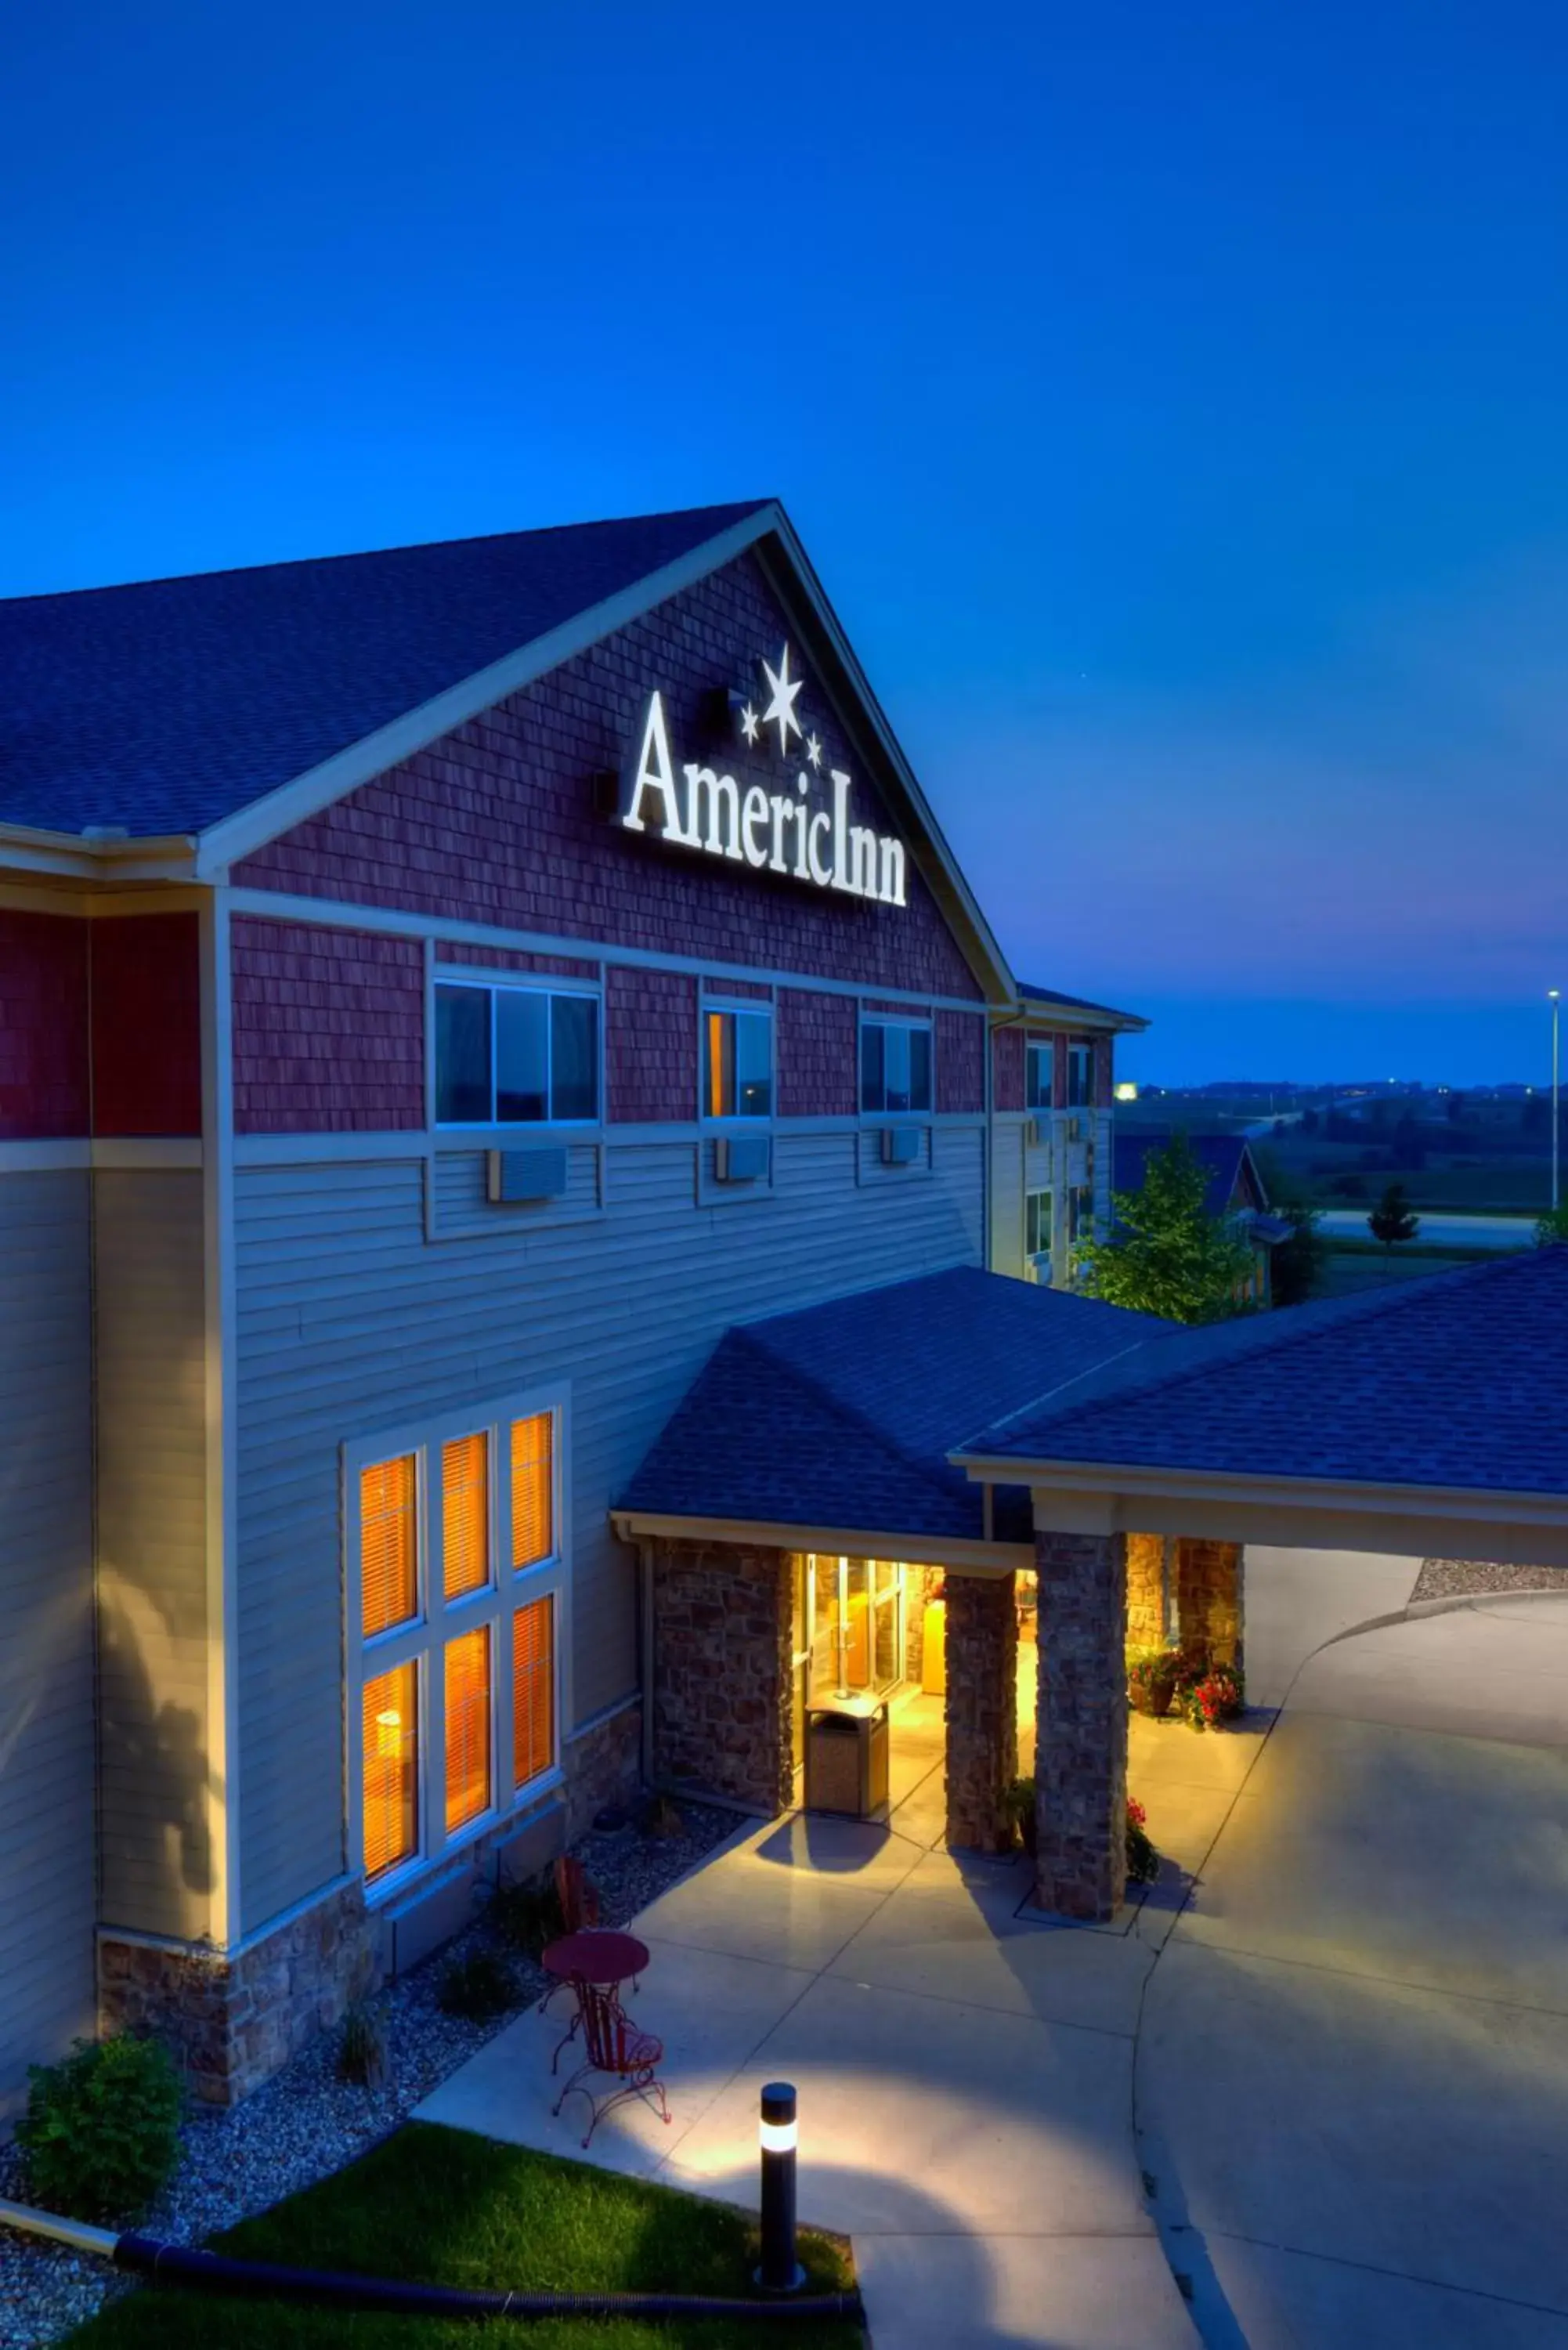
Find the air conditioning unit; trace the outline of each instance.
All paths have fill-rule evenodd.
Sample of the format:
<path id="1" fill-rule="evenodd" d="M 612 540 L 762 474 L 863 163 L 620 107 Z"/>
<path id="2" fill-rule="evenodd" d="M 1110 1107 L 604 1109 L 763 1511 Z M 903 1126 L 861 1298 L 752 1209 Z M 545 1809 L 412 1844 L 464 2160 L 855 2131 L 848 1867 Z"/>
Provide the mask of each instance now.
<path id="1" fill-rule="evenodd" d="M 487 1197 L 493 1204 L 519 1204 L 564 1196 L 567 1182 L 567 1153 L 565 1145 L 518 1150 L 493 1149 L 487 1155 Z"/>
<path id="2" fill-rule="evenodd" d="M 910 1165 L 918 1162 L 921 1154 L 921 1131 L 919 1128 L 883 1128 L 881 1136 L 881 1160 L 886 1165 Z"/>
<path id="3" fill-rule="evenodd" d="M 715 1139 L 713 1170 L 715 1180 L 721 1183 L 743 1183 L 767 1180 L 769 1170 L 770 1142 L 766 1136 L 721 1137 Z"/>

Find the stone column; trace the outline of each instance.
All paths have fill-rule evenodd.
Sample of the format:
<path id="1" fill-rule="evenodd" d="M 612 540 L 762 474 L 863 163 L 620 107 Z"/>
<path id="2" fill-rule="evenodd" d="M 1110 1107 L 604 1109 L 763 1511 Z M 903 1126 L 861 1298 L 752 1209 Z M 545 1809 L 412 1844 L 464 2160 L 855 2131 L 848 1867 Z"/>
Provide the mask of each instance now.
<path id="1" fill-rule="evenodd" d="M 1182 1538 L 1176 1544 L 1176 1578 L 1180 1645 L 1215 1664 L 1242 1665 L 1242 1546 L 1236 1544 Z"/>
<path id="2" fill-rule="evenodd" d="M 1039 1608 L 1037 1739 L 1037 1898 L 1040 1907 L 1072 1918 L 1099 1920 L 1112 1917 L 1125 1893 L 1127 1717 L 1126 1690 L 1127 1537 L 1036 1533 Z"/>
<path id="3" fill-rule="evenodd" d="M 652 1684 L 654 1773 L 660 1781 L 702 1787 L 774 1814 L 793 1801 L 791 1645 L 792 1556 L 781 1550 L 659 1539 L 653 1548 L 654 1656 Z"/>
<path id="4" fill-rule="evenodd" d="M 1166 1539 L 1160 1535 L 1131 1534 L 1127 1537 L 1127 1641 L 1130 1647 L 1162 1647 L 1167 1638 Z"/>
<path id="5" fill-rule="evenodd" d="M 986 1577 L 950 1571 L 946 1575 L 946 1760 L 947 1840 L 950 1846 L 992 1852 L 1005 1850 L 1012 1841 L 1004 1798 L 1017 1773 L 1017 1627 L 1013 1575 Z"/>

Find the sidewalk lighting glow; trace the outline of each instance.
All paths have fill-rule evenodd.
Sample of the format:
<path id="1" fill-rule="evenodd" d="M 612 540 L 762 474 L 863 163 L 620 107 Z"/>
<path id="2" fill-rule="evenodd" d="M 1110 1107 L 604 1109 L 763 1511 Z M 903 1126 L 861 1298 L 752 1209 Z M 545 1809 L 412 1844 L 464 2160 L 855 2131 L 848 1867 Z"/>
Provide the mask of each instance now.
<path id="1" fill-rule="evenodd" d="M 792 2153 L 796 2150 L 798 2125 L 794 2118 L 780 2124 L 763 2119 L 759 2126 L 759 2142 L 762 2151 L 768 2153 Z"/>

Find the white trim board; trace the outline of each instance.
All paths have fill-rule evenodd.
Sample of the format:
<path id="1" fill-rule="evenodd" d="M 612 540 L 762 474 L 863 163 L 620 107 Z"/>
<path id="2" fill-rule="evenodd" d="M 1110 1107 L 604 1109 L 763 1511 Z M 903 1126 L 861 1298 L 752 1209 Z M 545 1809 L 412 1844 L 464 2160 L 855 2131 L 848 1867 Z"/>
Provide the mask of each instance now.
<path id="1" fill-rule="evenodd" d="M 640 1511 L 611 1510 L 613 1531 L 624 1541 L 659 1537 L 878 1558 L 998 1576 L 1036 1565 L 1033 1545 L 873 1530 L 654 1513 Z"/>
<path id="2" fill-rule="evenodd" d="M 63 1138 L 59 1139 L 0 1140 L 0 1173 L 88 1170 L 200 1169 L 203 1162 L 203 1145 L 199 1138 Z"/>

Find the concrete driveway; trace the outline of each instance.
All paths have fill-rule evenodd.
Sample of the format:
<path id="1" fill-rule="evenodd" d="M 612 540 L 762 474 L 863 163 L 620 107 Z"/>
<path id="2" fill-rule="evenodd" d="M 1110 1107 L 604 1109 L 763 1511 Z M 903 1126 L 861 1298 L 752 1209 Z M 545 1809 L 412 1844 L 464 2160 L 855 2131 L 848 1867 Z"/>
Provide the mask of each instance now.
<path id="1" fill-rule="evenodd" d="M 1384 2350 L 1565 2350 L 1568 2330 L 1568 1600 L 1495 1598 L 1360 1634 L 1321 1651 L 1299 1671 L 1283 1714 L 1248 1773 L 1147 1991 L 1135 2068 L 1140 2147 L 1173 2269 L 1190 2281 L 1195 2318 L 1207 2343 L 1269 2350 L 1323 2350 L 1375 2342 Z"/>
<path id="2" fill-rule="evenodd" d="M 807 1818 L 750 1827 L 639 1921 L 654 1960 L 632 2011 L 666 2041 L 672 2126 L 634 2107 L 595 2134 L 593 2160 L 744 2203 L 755 2199 L 757 2090 L 766 2078 L 790 2077 L 801 2089 L 803 2217 L 852 2234 L 877 2350 L 1335 2350 L 1375 2342 L 1380 2350 L 1568 2350 L 1568 1601 L 1494 1600 L 1333 1640 L 1346 1621 L 1404 1608 L 1417 1563 L 1250 1552 L 1250 1623 L 1258 1683 L 1284 1711 L 1211 1736 L 1134 1719 L 1130 1778 L 1169 1865 L 1147 1899 L 1104 1929 L 1055 1928 L 1031 1916 L 1023 1864 L 954 1859 L 940 1848 L 940 1807 L 913 1789 L 888 1830 Z M 551 2117 L 550 2054 L 562 2025 L 528 2015 L 511 2026 L 421 2107 L 422 2116 L 576 2156 L 583 2119 Z"/>

